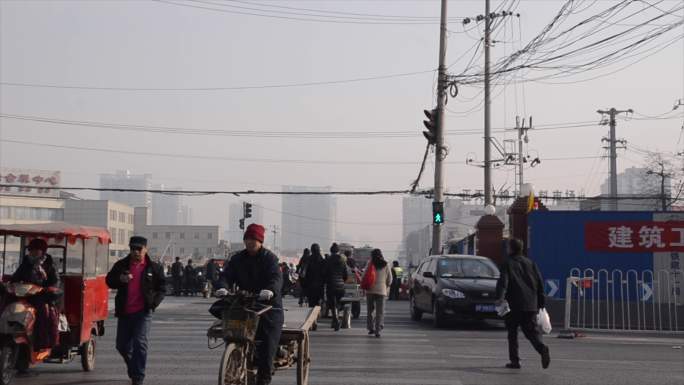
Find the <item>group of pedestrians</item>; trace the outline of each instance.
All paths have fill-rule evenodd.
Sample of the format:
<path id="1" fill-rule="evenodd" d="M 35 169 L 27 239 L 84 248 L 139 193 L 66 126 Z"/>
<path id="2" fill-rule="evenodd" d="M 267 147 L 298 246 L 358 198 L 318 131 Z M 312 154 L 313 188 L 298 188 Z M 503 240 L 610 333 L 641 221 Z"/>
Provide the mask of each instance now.
<path id="1" fill-rule="evenodd" d="M 391 270 L 380 249 L 374 249 L 371 254 L 371 259 L 363 269 L 359 269 L 350 250 L 346 250 L 342 254 L 338 243 L 333 243 L 330 248 L 330 254 L 323 257 L 319 244 L 312 244 L 311 249 L 304 249 L 302 256 L 296 270 L 301 288 L 301 292 L 299 300 L 300 305 L 307 303 L 309 307 L 319 306 L 325 301 L 326 308 L 330 311 L 332 320 L 331 327 L 338 332 L 341 326 L 339 314 L 342 299 L 345 295 L 345 284 L 350 281 L 358 284 L 372 269 L 373 277 L 371 284 L 365 289 L 367 302 L 368 320 L 367 326 L 369 334 L 379 337 L 384 326 L 384 304 L 394 280 Z"/>

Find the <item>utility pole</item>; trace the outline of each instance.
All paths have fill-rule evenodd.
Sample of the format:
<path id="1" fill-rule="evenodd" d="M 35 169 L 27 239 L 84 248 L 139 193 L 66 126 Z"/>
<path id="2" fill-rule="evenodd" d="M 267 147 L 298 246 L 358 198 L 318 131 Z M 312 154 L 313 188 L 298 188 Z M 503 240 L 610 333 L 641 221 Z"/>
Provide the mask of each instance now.
<path id="1" fill-rule="evenodd" d="M 493 203 L 492 189 L 491 147 L 491 109 L 490 86 L 490 56 L 491 34 L 490 0 L 485 0 L 485 24 L 484 45 L 485 67 L 484 71 L 485 75 L 484 80 L 484 180 L 484 190 L 485 206 Z"/>
<path id="2" fill-rule="evenodd" d="M 601 140 L 609 142 L 610 156 L 610 182 L 611 190 L 610 188 L 611 206 L 614 211 L 618 211 L 618 203 L 617 164 L 617 142 L 624 144 L 624 141 L 616 139 L 616 115 L 623 113 L 633 113 L 633 109 L 623 110 L 617 110 L 614 108 L 607 110 L 600 110 L 596 111 L 603 116 L 608 115 L 609 119 L 610 133 L 610 138 Z"/>
<path id="3" fill-rule="evenodd" d="M 434 205 L 439 206 L 444 204 L 444 200 L 443 161 L 445 157 L 444 138 L 444 112 L 446 100 L 447 77 L 445 61 L 446 61 L 447 35 L 447 0 L 441 0 L 440 34 L 438 76 L 437 95 L 437 119 L 435 143 L 435 170 L 434 193 Z M 438 223 L 433 220 L 432 253 L 441 253 L 442 249 L 442 229 L 443 221 Z"/>

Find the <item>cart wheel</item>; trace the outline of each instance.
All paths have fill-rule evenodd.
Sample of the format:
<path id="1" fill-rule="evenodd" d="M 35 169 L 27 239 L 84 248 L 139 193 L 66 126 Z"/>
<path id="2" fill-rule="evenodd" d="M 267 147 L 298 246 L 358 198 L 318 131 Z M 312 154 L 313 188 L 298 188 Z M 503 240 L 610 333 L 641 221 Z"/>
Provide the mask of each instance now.
<path id="1" fill-rule="evenodd" d="M 13 379 L 16 373 L 16 369 L 15 367 L 17 359 L 17 355 L 18 351 L 17 347 L 13 345 L 6 345 L 1 347 L 0 354 L 0 385 L 9 385 Z"/>
<path id="2" fill-rule="evenodd" d="M 247 359 L 245 353 L 246 350 L 244 345 L 233 343 L 227 344 L 221 360 L 221 366 L 219 372 L 218 385 L 242 385 L 248 383 L 246 363 Z"/>
<path id="3" fill-rule="evenodd" d="M 89 372 L 95 369 L 95 365 L 96 349 L 96 345 L 95 340 L 91 338 L 91 339 L 82 345 L 79 350 L 79 353 L 81 357 L 81 362 L 82 368 L 85 372 Z"/>
<path id="4" fill-rule="evenodd" d="M 310 364 L 309 345 L 309 340 L 308 333 L 305 333 L 304 337 L 298 344 L 297 367 L 297 385 L 308 385 L 309 371 Z"/>

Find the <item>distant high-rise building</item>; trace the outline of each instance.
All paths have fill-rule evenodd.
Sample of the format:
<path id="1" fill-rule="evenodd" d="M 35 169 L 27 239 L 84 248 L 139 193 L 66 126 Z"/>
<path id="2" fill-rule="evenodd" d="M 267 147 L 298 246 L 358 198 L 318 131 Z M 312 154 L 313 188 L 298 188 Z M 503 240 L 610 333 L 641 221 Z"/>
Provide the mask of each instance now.
<path id="1" fill-rule="evenodd" d="M 156 194 L 152 196 L 151 219 L 152 225 L 186 225 L 190 223 L 185 223 L 184 213 L 183 210 L 182 199 L 180 195 L 164 194 Z M 158 190 L 179 190 L 176 188 L 170 188 L 162 184 L 158 185 L 153 185 L 153 189 Z"/>
<path id="2" fill-rule="evenodd" d="M 186 205 L 181 205 L 181 214 L 180 225 L 192 225 L 193 223 L 193 213 L 192 208 Z"/>
<path id="3" fill-rule="evenodd" d="M 112 174 L 100 174 L 100 188 L 147 190 L 152 189 L 152 178 L 151 174 L 134 175 L 128 170 L 119 170 Z M 122 203 L 126 204 L 132 207 L 143 207 L 152 208 L 153 193 L 148 192 L 130 192 L 108 191 L 102 191 L 100 194 L 100 199 Z"/>
<path id="4" fill-rule="evenodd" d="M 282 223 L 280 244 L 283 251 L 288 252 L 298 252 L 314 243 L 321 243 L 323 251 L 327 249 L 326 245 L 334 241 L 336 214 L 336 197 L 329 195 L 284 195 L 282 199 Z M 331 187 L 323 187 L 283 186 L 283 192 L 301 191 L 306 192 L 331 192 Z"/>
<path id="5" fill-rule="evenodd" d="M 190 208 L 182 204 L 182 199 L 180 195 L 164 194 L 155 194 L 148 192 L 130 192 L 104 191 L 100 193 L 100 199 L 113 201 L 123 203 L 133 207 L 145 207 L 149 209 L 149 217 L 150 225 L 190 225 L 192 221 L 192 214 Z M 177 188 L 170 188 L 162 184 L 152 184 L 152 174 L 146 174 L 135 175 L 127 170 L 123 171 L 119 170 L 114 174 L 100 174 L 100 186 L 103 188 L 116 188 L 142 190 L 177 190 Z"/>
<path id="6" fill-rule="evenodd" d="M 617 175 L 618 189 L 618 195 L 628 196 L 639 195 L 659 195 L 661 188 L 661 177 L 656 175 L 647 174 L 647 168 L 630 167 Z M 610 195 L 610 177 L 608 177 L 601 186 L 601 195 Z M 669 195 L 671 191 L 671 178 L 665 178 L 665 187 L 666 195 Z"/>
<path id="7" fill-rule="evenodd" d="M 229 220 L 225 236 L 225 239 L 233 243 L 237 243 L 242 242 L 244 230 L 239 228 L 239 222 L 243 217 L 243 201 L 230 204 L 229 209 Z M 252 217 L 245 221 L 245 229 L 249 224 L 256 223 L 264 225 L 264 212 L 263 207 L 256 203 L 250 202 L 252 205 Z"/>

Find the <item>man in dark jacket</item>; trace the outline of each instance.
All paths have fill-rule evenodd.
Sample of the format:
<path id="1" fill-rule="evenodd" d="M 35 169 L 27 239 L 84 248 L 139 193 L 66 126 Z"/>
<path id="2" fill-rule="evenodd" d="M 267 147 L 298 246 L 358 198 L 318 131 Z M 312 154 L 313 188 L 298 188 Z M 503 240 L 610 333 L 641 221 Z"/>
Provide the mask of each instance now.
<path id="1" fill-rule="evenodd" d="M 129 377 L 134 385 L 142 385 L 145 377 L 149 333 L 151 324 L 151 314 L 160 304 L 164 298 L 165 288 L 165 278 L 162 266 L 152 261 L 147 254 L 147 239 L 139 236 L 132 236 L 129 243 L 131 252 L 128 256 L 116 262 L 106 277 L 107 285 L 112 289 L 117 291 L 115 299 L 115 315 L 118 319 L 117 328 L 116 347 L 126 363 Z"/>
<path id="2" fill-rule="evenodd" d="M 497 283 L 497 298 L 500 304 L 504 300 L 508 301 L 511 311 L 506 316 L 506 326 L 508 330 L 509 355 L 510 361 L 505 367 L 512 369 L 520 369 L 520 362 L 518 351 L 518 328 L 521 328 L 525 336 L 531 343 L 534 348 L 542 357 L 542 365 L 544 369 L 548 368 L 550 361 L 550 355 L 548 347 L 542 341 L 541 334 L 536 327 L 536 319 L 539 309 L 544 308 L 545 301 L 543 281 L 538 268 L 534 262 L 522 255 L 523 243 L 518 239 L 512 238 L 507 241 L 508 257 L 501 269 L 500 277 Z"/>
<path id="3" fill-rule="evenodd" d="M 232 257 L 223 271 L 219 284 L 222 288 L 216 291 L 216 296 L 225 296 L 228 288 L 238 287 L 238 288 L 258 295 L 260 300 L 274 307 L 260 317 L 256 338 L 261 342 L 257 347 L 257 366 L 258 370 L 256 385 L 268 385 L 271 381 L 273 366 L 273 361 L 278 348 L 284 319 L 281 291 L 282 287 L 282 274 L 278 264 L 278 258 L 275 254 L 263 247 L 265 236 L 265 230 L 263 226 L 256 224 L 250 224 L 246 230 L 244 237 L 245 249 Z"/>
<path id="4" fill-rule="evenodd" d="M 324 287 L 323 272 L 324 260 L 321 254 L 320 246 L 317 244 L 312 244 L 311 249 L 311 255 L 306 266 L 306 273 L 303 282 L 303 287 L 305 287 L 306 295 L 310 308 L 311 307 L 319 306 L 323 295 Z"/>
<path id="5" fill-rule="evenodd" d="M 192 259 L 188 259 L 187 264 L 184 268 L 184 274 L 183 272 L 184 280 L 184 290 L 186 295 L 194 295 L 197 288 L 196 283 L 197 273 L 193 263 Z"/>
<path id="6" fill-rule="evenodd" d="M 174 263 L 172 264 L 171 271 L 173 287 L 173 292 L 174 296 L 180 296 L 181 292 L 183 277 L 184 268 L 182 262 L 180 261 L 180 257 L 176 257 Z"/>
<path id="7" fill-rule="evenodd" d="M 344 296 L 345 292 L 345 282 L 348 277 L 346 263 L 345 259 L 339 254 L 339 246 L 335 243 L 333 243 L 330 250 L 331 254 L 325 261 L 323 272 L 323 276 L 326 288 L 327 306 L 332 312 L 332 323 L 331 327 L 335 329 L 335 331 L 339 331 L 340 327 L 340 321 L 338 315 L 338 308 L 341 300 Z"/>

